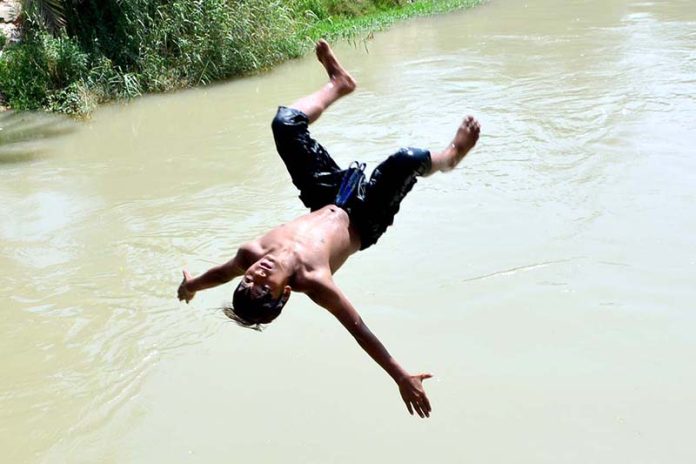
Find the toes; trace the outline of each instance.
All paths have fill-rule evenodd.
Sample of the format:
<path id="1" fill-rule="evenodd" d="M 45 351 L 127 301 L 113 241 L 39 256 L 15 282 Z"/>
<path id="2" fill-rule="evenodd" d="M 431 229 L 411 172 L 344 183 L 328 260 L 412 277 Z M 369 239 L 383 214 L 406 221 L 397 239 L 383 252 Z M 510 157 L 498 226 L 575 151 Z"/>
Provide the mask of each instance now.
<path id="1" fill-rule="evenodd" d="M 315 47 L 315 51 L 319 60 L 323 63 L 325 59 L 328 54 L 330 49 L 328 43 L 324 40 L 322 39 L 317 42 Z"/>
<path id="2" fill-rule="evenodd" d="M 464 121 L 464 126 L 471 131 L 474 132 L 478 133 L 480 130 L 480 124 L 478 120 L 472 116 L 467 116 Z"/>

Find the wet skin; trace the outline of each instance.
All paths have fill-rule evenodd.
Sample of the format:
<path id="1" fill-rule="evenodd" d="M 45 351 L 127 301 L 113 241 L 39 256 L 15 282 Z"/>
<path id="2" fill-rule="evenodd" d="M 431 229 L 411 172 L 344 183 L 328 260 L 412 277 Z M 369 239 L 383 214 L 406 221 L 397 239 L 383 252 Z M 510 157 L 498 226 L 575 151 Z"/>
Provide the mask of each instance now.
<path id="1" fill-rule="evenodd" d="M 316 211 L 303 215 L 288 223 L 276 227 L 258 239 L 242 245 L 240 251 L 244 263 L 251 263 L 244 273 L 242 280 L 244 286 L 249 286 L 252 292 L 259 294 L 269 290 L 274 298 L 279 298 L 288 285 L 293 291 L 305 293 L 312 290 L 315 280 L 325 274 L 332 275 L 343 265 L 349 256 L 360 249 L 360 239 L 350 224 L 349 217 L 345 211 L 333 205 L 328 205 Z"/>

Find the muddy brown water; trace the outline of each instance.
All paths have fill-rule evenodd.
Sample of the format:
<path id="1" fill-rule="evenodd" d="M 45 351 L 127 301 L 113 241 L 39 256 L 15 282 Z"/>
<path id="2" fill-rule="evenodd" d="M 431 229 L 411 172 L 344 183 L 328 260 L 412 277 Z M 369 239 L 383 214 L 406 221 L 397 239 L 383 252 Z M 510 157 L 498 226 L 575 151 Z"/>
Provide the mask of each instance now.
<path id="1" fill-rule="evenodd" d="M 325 78 L 311 55 L 254 78 L 101 108 L 90 122 L 77 124 L 32 115 L 1 119 L 5 145 L 0 148 L 0 260 L 3 316 L 0 320 L 0 447 L 4 462 L 287 462 L 686 463 L 695 462 L 696 372 L 696 9 L 691 1 L 548 1 L 493 0 L 474 10 L 405 22 L 357 47 L 339 43 L 336 51 L 359 81 L 360 89 L 328 112 L 312 130 L 343 165 L 357 158 L 373 165 L 402 145 L 442 148 L 465 113 L 477 114 L 484 130 L 479 146 L 455 172 L 421 181 L 405 201 L 395 224 L 377 246 L 353 258 L 337 275 L 337 281 L 391 352 L 409 371 L 432 371 L 437 377 L 426 384 L 434 409 L 430 421 L 409 417 L 394 385 L 330 316 L 297 294 L 277 322 L 260 334 L 238 328 L 217 309 L 231 297 L 232 285 L 202 293 L 187 307 L 174 299 L 182 266 L 196 273 L 231 256 L 237 244 L 304 212 L 271 143 L 269 125 L 275 106 L 317 88 Z"/>

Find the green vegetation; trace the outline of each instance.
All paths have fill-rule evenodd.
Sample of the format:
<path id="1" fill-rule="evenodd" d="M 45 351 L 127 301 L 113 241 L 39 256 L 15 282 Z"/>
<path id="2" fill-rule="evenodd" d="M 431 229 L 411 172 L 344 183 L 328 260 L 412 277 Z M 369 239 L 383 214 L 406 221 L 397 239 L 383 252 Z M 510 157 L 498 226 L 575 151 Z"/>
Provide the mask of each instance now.
<path id="1" fill-rule="evenodd" d="M 255 72 L 287 59 L 303 55 L 317 38 L 355 37 L 362 32 L 383 28 L 397 20 L 410 16 L 435 13 L 477 4 L 482 0 L 123 0 L 24 0 L 23 26 L 24 31 L 22 43 L 7 46 L 0 58 L 0 91 L 11 108 L 19 110 L 44 109 L 78 115 L 89 113 L 97 103 L 114 99 L 134 97 L 146 92 L 161 92 Z"/>

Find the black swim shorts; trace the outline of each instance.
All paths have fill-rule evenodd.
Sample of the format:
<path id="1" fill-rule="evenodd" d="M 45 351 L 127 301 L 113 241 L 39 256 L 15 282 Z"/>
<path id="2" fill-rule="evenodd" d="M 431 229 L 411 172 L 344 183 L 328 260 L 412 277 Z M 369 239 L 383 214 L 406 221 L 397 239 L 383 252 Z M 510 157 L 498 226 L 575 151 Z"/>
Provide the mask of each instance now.
<path id="1" fill-rule="evenodd" d="M 392 223 L 403 199 L 416 183 L 418 177 L 428 172 L 431 167 L 431 159 L 429 150 L 413 148 L 402 148 L 377 166 L 369 179 L 363 182 L 354 198 L 344 208 L 348 213 L 352 224 L 359 233 L 361 240 L 361 249 L 365 249 L 374 244 Z M 300 191 L 299 197 L 305 205 L 313 211 L 329 204 L 335 204 L 337 194 L 346 170 L 342 170 L 331 157 L 324 147 L 311 137 L 308 128 L 309 121 L 306 115 L 299 110 L 280 106 L 272 123 L 272 127 L 277 150 L 289 172 L 293 183 Z"/>

